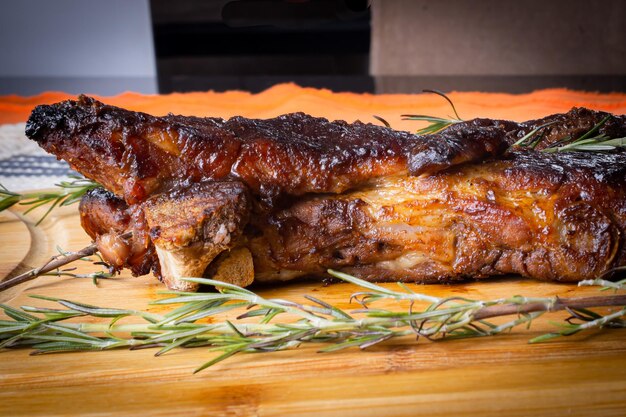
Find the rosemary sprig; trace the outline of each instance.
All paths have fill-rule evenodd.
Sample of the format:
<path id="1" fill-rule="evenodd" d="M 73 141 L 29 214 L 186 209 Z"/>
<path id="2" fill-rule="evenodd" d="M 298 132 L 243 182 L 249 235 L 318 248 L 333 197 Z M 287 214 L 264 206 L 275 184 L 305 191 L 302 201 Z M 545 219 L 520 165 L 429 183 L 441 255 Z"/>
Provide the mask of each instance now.
<path id="1" fill-rule="evenodd" d="M 452 125 L 463 121 L 458 114 L 454 104 L 448 96 L 442 92 L 437 90 L 423 90 L 423 92 L 434 93 L 444 98 L 451 106 L 455 116 L 455 118 L 450 116 L 446 118 L 424 115 L 415 115 L 407 114 L 401 115 L 402 120 L 408 120 L 425 121 L 429 123 L 429 125 L 417 131 L 416 133 L 421 135 L 432 134 L 436 133 Z"/>
<path id="2" fill-rule="evenodd" d="M 0 282 L 0 292 L 33 279 L 40 276 L 70 276 L 78 278 L 91 278 L 96 286 L 98 279 L 112 278 L 114 271 L 106 264 L 98 253 L 97 244 L 93 243 L 76 252 L 67 252 L 57 247 L 59 254 L 52 257 L 41 266 L 27 271 L 19 275 Z M 85 260 L 104 267 L 106 271 L 99 271 L 88 274 L 73 274 L 74 268 L 60 268 L 77 260 Z M 118 236 L 126 240 L 132 236 L 132 232 L 127 232 Z M 96 256 L 97 260 L 92 260 L 90 256 Z"/>
<path id="3" fill-rule="evenodd" d="M 611 138 L 603 134 L 601 134 L 596 136 L 578 140 L 558 146 L 553 145 L 542 150 L 549 153 L 572 151 L 588 152 L 611 151 L 621 147 L 626 147 L 626 137 L 618 138 Z"/>
<path id="4" fill-rule="evenodd" d="M 11 320 L 0 320 L 0 348 L 32 348 L 32 354 L 123 348 L 133 349 L 159 347 L 156 357 L 179 347 L 207 347 L 210 352 L 221 352 L 209 361 L 197 368 L 196 373 L 241 352 L 267 352 L 295 348 L 304 343 L 314 343 L 325 345 L 319 352 L 330 352 L 352 347 L 364 349 L 387 340 L 414 334 L 433 340 L 493 336 L 523 325 L 529 326 L 533 320 L 547 312 L 567 310 L 571 315 L 560 330 L 532 339 L 531 344 L 593 328 L 612 327 L 626 327 L 626 295 L 577 298 L 540 297 L 536 298 L 518 296 L 492 300 L 476 300 L 460 297 L 441 298 L 419 293 L 399 282 L 400 290 L 393 290 L 335 271 L 329 271 L 330 275 L 363 288 L 352 296 L 363 308 L 348 312 L 313 297 L 306 297 L 310 304 L 278 299 L 267 299 L 249 290 L 226 283 L 202 278 L 187 278 L 187 280 L 217 287 L 217 293 L 194 293 L 175 291 L 164 291 L 171 297 L 158 300 L 152 304 L 179 306 L 162 315 L 127 309 L 104 308 L 51 297 L 32 296 L 58 304 L 58 308 L 24 306 L 19 309 L 4 305 L 0 307 Z M 226 320 L 208 324 L 203 318 L 227 312 L 242 312 L 236 319 L 256 319 L 252 322 Z M 405 308 L 398 310 L 374 308 L 379 301 L 394 301 Z M 587 309 L 599 306 L 617 306 L 621 308 L 604 315 Z M 515 315 L 514 319 L 501 324 L 491 323 L 487 318 Z M 92 320 L 77 321 L 81 316 L 109 319 L 103 323 Z M 134 323 L 119 323 L 126 317 L 135 317 Z M 625 290 L 623 280 L 616 289 Z M 590 281 L 589 285 L 605 284 Z"/>
<path id="5" fill-rule="evenodd" d="M 102 268 L 101 270 L 84 274 L 80 274 L 73 272 L 78 268 L 74 267 L 62 268 L 60 264 L 55 270 L 43 273 L 38 276 L 55 276 L 60 277 L 62 276 L 76 278 L 86 278 L 92 280 L 93 285 L 97 286 L 100 279 L 107 279 L 115 277 L 115 270 L 111 265 L 107 264 L 98 252 L 94 252 L 92 256 L 87 256 L 77 259 Z M 71 258 L 76 256 L 78 252 L 73 252 L 65 251 L 57 245 L 57 250 L 59 255 L 52 258 L 54 260 Z"/>
<path id="6" fill-rule="evenodd" d="M 583 151 L 592 152 L 611 151 L 619 148 L 626 147 L 626 138 L 611 138 L 604 134 L 595 135 L 599 130 L 611 117 L 611 115 L 607 115 L 598 123 L 576 140 L 574 140 L 570 137 L 566 137 L 551 145 L 541 150 L 548 153 L 575 151 Z M 450 104 L 456 117 L 454 118 L 450 116 L 446 118 L 424 115 L 402 115 L 403 120 L 408 120 L 427 121 L 429 125 L 417 131 L 416 134 L 434 134 L 452 125 L 463 121 L 458 114 L 454 105 L 450 98 L 442 92 L 435 90 L 422 90 L 425 92 L 433 93 L 441 96 Z M 529 132 L 512 145 L 510 147 L 524 147 L 533 149 L 543 140 L 545 133 L 545 128 L 555 123 L 555 120 L 539 126 Z M 389 123 L 385 120 L 378 116 L 373 116 L 378 120 L 385 124 L 385 126 L 390 127 Z"/>
<path id="7" fill-rule="evenodd" d="M 611 115 L 607 115 L 589 130 L 575 140 L 568 136 L 541 150 L 547 153 L 566 152 L 570 151 L 591 152 L 611 151 L 621 147 L 626 147 L 626 138 L 611 138 L 604 134 L 597 134 L 600 128 L 610 119 Z M 534 149 L 543 139 L 546 127 L 555 122 L 550 122 L 537 127 L 513 144 L 512 147 L 524 147 Z M 541 136 L 536 134 L 542 130 Z"/>
<path id="8" fill-rule="evenodd" d="M 534 149 L 542 140 L 545 132 L 545 128 L 557 122 L 555 121 L 549 122 L 541 125 L 532 130 L 512 145 L 512 147 L 518 146 L 522 147 L 526 147 Z M 542 130 L 542 134 L 536 137 L 535 135 Z"/>
<path id="9" fill-rule="evenodd" d="M 38 192 L 22 194 L 11 192 L 0 183 L 0 211 L 6 210 L 16 204 L 31 206 L 24 212 L 26 214 L 39 207 L 46 205 L 51 205 L 35 225 L 39 225 L 56 206 L 66 206 L 78 202 L 85 193 L 90 190 L 102 186 L 96 182 L 79 176 L 71 175 L 71 181 L 63 181 L 57 184 L 58 190 L 51 192 Z"/>

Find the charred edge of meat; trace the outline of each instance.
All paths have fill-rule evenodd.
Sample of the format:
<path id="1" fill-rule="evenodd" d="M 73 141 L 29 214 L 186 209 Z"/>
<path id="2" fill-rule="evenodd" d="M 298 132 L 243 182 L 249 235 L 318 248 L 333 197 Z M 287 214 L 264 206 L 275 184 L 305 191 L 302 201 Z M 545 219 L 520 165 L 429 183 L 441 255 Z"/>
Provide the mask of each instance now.
<path id="1" fill-rule="evenodd" d="M 81 221 L 84 228 L 96 241 L 105 260 L 117 268 L 128 266 L 136 273 L 147 273 L 150 268 L 159 270 L 162 279 L 169 287 L 184 290 L 195 290 L 197 284 L 180 281 L 182 277 L 202 276 L 206 268 L 217 255 L 235 246 L 249 217 L 250 201 L 246 187 L 238 182 L 225 181 L 199 183 L 154 196 L 142 204 L 129 207 L 123 200 L 103 190 L 93 190 L 86 195 L 80 205 Z M 120 239 L 119 234 L 131 230 L 134 236 L 129 239 Z"/>
<path id="2" fill-rule="evenodd" d="M 536 128 L 551 123 L 539 132 L 538 135 L 542 135 L 542 139 L 535 149 L 541 150 L 567 137 L 574 139 L 579 138 L 601 122 L 605 117 L 610 116 L 608 120 L 598 130 L 597 134 L 603 134 L 611 138 L 626 137 L 626 116 L 622 115 L 612 115 L 608 113 L 595 111 L 585 108 L 573 108 L 569 112 L 562 114 L 556 114 L 540 119 L 525 122 L 518 124 L 522 129 L 512 130 L 508 135 L 510 144 L 514 143 Z"/>
<path id="3" fill-rule="evenodd" d="M 457 124 L 436 135 L 419 136 L 370 124 L 335 122 L 298 113 L 262 120 L 235 117 L 228 120 L 174 116 L 156 117 L 109 106 L 82 95 L 78 101 L 69 101 L 35 108 L 28 122 L 26 133 L 46 150 L 69 162 L 72 167 L 87 176 L 98 181 L 131 204 L 143 201 L 153 194 L 165 191 L 181 181 L 197 182 L 208 179 L 235 178 L 245 183 L 254 194 L 270 200 L 275 195 L 301 195 L 309 193 L 340 193 L 377 178 L 392 175 L 432 173 L 467 162 L 476 162 L 503 154 L 518 130 L 526 128 L 514 122 L 475 120 Z"/>

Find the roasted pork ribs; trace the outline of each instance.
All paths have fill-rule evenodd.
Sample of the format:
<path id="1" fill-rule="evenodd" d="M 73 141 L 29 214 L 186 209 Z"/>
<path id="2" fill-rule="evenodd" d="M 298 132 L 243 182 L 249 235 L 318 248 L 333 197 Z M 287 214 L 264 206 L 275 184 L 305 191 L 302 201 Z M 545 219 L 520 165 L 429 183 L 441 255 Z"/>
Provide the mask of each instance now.
<path id="1" fill-rule="evenodd" d="M 373 281 L 447 282 L 506 274 L 558 281 L 575 281 L 596 276 L 616 266 L 626 264 L 626 151 L 548 153 L 541 150 L 568 137 L 577 138 L 594 127 L 608 115 L 581 108 L 526 123 L 481 119 L 458 123 L 435 135 L 421 136 L 369 124 L 327 120 L 297 113 L 266 120 L 202 118 L 169 115 L 157 117 L 109 106 L 82 95 L 78 100 L 36 107 L 27 123 L 26 134 L 45 149 L 104 187 L 85 194 L 80 206 L 81 225 L 97 243 L 105 259 L 117 268 L 129 267 L 135 276 L 153 272 L 171 288 L 195 290 L 197 285 L 179 279 L 186 276 L 213 276 L 242 285 L 257 281 L 281 281 L 303 276 L 323 276 L 330 267 Z M 610 137 L 626 137 L 626 116 L 611 116 L 597 131 Z M 539 126 L 544 126 L 540 143 L 535 148 L 511 146 Z M 132 230 L 132 238 L 124 239 L 118 235 Z"/>

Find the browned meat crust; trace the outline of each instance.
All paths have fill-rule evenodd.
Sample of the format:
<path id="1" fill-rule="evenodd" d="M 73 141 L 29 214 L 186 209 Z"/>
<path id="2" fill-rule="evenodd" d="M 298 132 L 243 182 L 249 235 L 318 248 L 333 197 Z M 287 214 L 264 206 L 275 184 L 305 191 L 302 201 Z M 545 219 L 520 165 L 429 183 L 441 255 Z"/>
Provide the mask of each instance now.
<path id="1" fill-rule="evenodd" d="M 110 192 L 99 189 L 92 190 L 83 197 L 79 208 L 82 226 L 92 238 L 96 240 L 103 256 L 116 268 L 128 267 L 136 275 L 147 274 L 151 269 L 171 288 L 194 290 L 197 285 L 171 282 L 171 276 L 195 276 L 202 275 L 208 264 L 222 252 L 234 247 L 249 219 L 250 200 L 247 188 L 241 183 L 232 181 L 212 182 L 204 181 L 153 196 L 140 204 L 130 206 Z M 131 230 L 133 239 L 120 240 L 119 235 Z M 168 256 L 169 263 L 159 263 L 159 256 Z"/>
<path id="2" fill-rule="evenodd" d="M 368 188 L 337 196 L 315 197 L 295 202 L 291 207 L 273 213 L 259 229 L 264 233 L 250 241 L 260 279 L 274 280 L 292 270 L 294 274 L 320 274 L 327 268 L 340 269 L 371 280 L 394 280 L 428 282 L 447 282 L 471 277 L 476 278 L 512 273 L 545 280 L 572 281 L 595 276 L 614 266 L 626 263 L 626 255 L 623 242 L 626 229 L 626 155 L 598 155 L 595 166 L 591 167 L 583 154 L 570 154 L 566 157 L 533 152 L 513 152 L 505 159 L 474 165 L 466 165 L 427 177 L 400 177 L 384 179 Z"/>
<path id="3" fill-rule="evenodd" d="M 233 177 L 242 181 L 255 193 L 266 197 L 280 194 L 301 195 L 307 193 L 338 193 L 378 177 L 409 173 L 413 175 L 441 170 L 454 165 L 501 154 L 508 146 L 507 137 L 502 134 L 502 128 L 515 128 L 515 124 L 482 120 L 466 123 L 438 135 L 422 137 L 370 124 L 334 122 L 300 113 L 290 114 L 267 120 L 255 120 L 236 117 L 229 120 L 175 116 L 156 117 L 108 106 L 82 95 L 78 101 L 68 101 L 48 106 L 37 106 L 27 124 L 26 134 L 48 151 L 69 162 L 72 167 L 86 176 L 96 180 L 131 204 L 144 200 L 153 193 L 171 188 L 173 182 L 183 180 L 192 182 Z"/>
<path id="4" fill-rule="evenodd" d="M 470 277 L 477 278 L 513 273 L 545 280 L 574 281 L 599 274 L 612 267 L 626 263 L 626 251 L 623 242 L 626 231 L 626 154 L 600 154 L 591 165 L 588 155 L 577 153 L 558 155 L 519 150 L 500 160 L 465 166 L 424 177 L 397 177 L 382 179 L 360 190 L 337 195 L 311 195 L 293 200 L 291 205 L 264 216 L 252 216 L 244 237 L 238 244 L 252 250 L 258 280 L 281 280 L 303 275 L 322 275 L 327 268 L 343 270 L 371 280 L 393 280 L 427 282 L 448 282 Z M 102 230 L 127 230 L 129 226 L 117 212 L 123 213 L 129 208 L 112 203 L 121 201 L 111 194 L 104 200 L 99 198 L 102 193 L 94 190 L 86 198 L 91 204 L 80 208 L 84 218 L 100 219 L 105 226 Z M 110 225 L 111 218 L 121 219 L 120 224 Z"/>
<path id="5" fill-rule="evenodd" d="M 99 250 L 108 263 L 117 269 L 129 268 L 135 276 L 145 275 L 152 271 L 160 278 L 160 269 L 154 245 L 150 238 L 143 211 L 140 206 L 128 206 L 124 200 L 105 190 L 98 188 L 90 191 L 82 198 L 79 207 L 81 226 L 98 244 Z M 128 231 L 132 232 L 132 239 L 123 239 L 118 236 Z"/>
<path id="6" fill-rule="evenodd" d="M 79 100 L 38 107 L 30 118 L 26 133 L 47 150 L 64 159 L 86 176 L 97 180 L 114 193 L 94 190 L 85 197 L 80 208 L 83 228 L 107 250 L 118 267 L 131 267 L 136 275 L 163 268 L 164 260 L 182 252 L 187 260 L 204 257 L 196 266 L 196 273 L 220 252 L 236 247 L 246 247 L 253 256 L 256 279 L 266 281 L 284 280 L 304 275 L 322 275 L 327 268 L 340 269 L 371 280 L 442 282 L 512 273 L 545 280 L 572 281 L 595 276 L 626 261 L 626 153 L 545 153 L 537 151 L 568 136 L 578 137 L 607 116 L 584 108 L 524 123 L 479 119 L 454 125 L 437 135 L 422 137 L 362 123 L 331 122 L 297 113 L 268 120 L 251 120 L 238 117 L 227 120 L 176 116 L 156 117 L 115 108 L 82 96 Z M 537 149 L 509 150 L 509 146 L 534 128 L 550 122 Z M 626 136 L 625 116 L 612 116 L 598 131 L 612 137 Z M 132 229 L 133 240 L 118 243 L 113 236 Z M 180 286 L 170 279 L 168 286 Z"/>

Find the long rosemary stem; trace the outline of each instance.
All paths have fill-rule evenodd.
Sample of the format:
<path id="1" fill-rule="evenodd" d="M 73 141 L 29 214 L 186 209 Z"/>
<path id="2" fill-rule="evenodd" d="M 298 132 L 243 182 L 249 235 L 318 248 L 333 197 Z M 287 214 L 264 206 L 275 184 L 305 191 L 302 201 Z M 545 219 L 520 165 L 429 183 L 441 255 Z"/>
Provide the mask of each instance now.
<path id="1" fill-rule="evenodd" d="M 478 310 L 465 319 L 471 321 L 511 315 L 521 315 L 534 312 L 552 312 L 565 310 L 569 308 L 584 308 L 626 305 L 626 295 L 616 295 L 612 296 L 581 297 L 573 298 L 559 298 L 553 303 L 554 299 L 546 298 L 544 303 L 534 303 L 526 305 L 509 304 L 485 307 Z M 370 328 L 375 326 L 404 327 L 412 317 L 408 316 L 401 320 L 377 317 L 335 321 L 325 319 L 317 321 L 313 326 L 319 334 L 347 331 Z M 152 323 L 120 324 L 97 323 L 63 323 L 65 327 L 86 333 L 97 333 L 120 334 L 128 333 L 162 331 L 159 326 Z M 204 326 L 205 330 L 196 336 L 199 338 L 203 336 L 243 333 L 247 334 L 262 333 L 269 333 L 284 330 L 283 324 L 243 323 L 237 324 L 236 329 L 230 324 L 224 322 L 213 324 L 209 323 L 199 326 Z M 304 324 L 292 323 L 290 328 L 303 330 L 312 328 L 310 323 Z M 154 320 L 164 319 L 165 317 L 150 313 L 148 317 Z M 526 320 L 521 319 L 514 324 L 520 324 Z M 450 330 L 450 326 L 446 330 Z"/>
<path id="2" fill-rule="evenodd" d="M 553 303 L 545 303 L 538 302 L 522 305 L 516 304 L 512 304 L 491 306 L 483 308 L 476 313 L 474 317 L 477 320 L 515 314 L 520 314 L 543 311 L 553 312 L 573 308 L 577 309 L 582 308 L 617 306 L 626 306 L 626 295 L 614 295 L 612 296 L 599 296 L 566 298 L 555 298 Z"/>
<path id="3" fill-rule="evenodd" d="M 70 263 L 85 257 L 90 256 L 96 253 L 98 249 L 96 244 L 92 244 L 76 252 L 73 252 L 64 256 L 55 256 L 50 258 L 44 265 L 30 270 L 7 280 L 0 282 L 0 292 L 12 287 L 31 280 Z"/>
<path id="4" fill-rule="evenodd" d="M 76 252 L 71 252 L 51 257 L 44 265 L 30 270 L 1 282 L 0 283 L 0 292 L 12 287 L 34 279 L 40 276 L 47 274 L 64 266 L 80 259 L 94 255 L 98 250 L 97 245 L 94 243 Z M 120 238 L 125 239 L 132 237 L 132 232 L 127 232 L 119 236 Z"/>
<path id="5" fill-rule="evenodd" d="M 265 352 L 295 348 L 304 342 L 326 345 L 320 351 L 329 352 L 350 347 L 366 348 L 389 339 L 415 334 L 432 340 L 488 336 L 493 336 L 523 324 L 529 325 L 536 318 L 545 313 L 566 310 L 572 315 L 562 330 L 537 337 L 530 341 L 535 343 L 593 328 L 612 327 L 626 327 L 626 295 L 566 298 L 517 296 L 492 300 L 474 300 L 458 297 L 440 298 L 417 293 L 406 285 L 398 284 L 405 291 L 397 291 L 330 270 L 330 274 L 364 289 L 351 297 L 359 302 L 365 309 L 347 312 L 311 296 L 305 296 L 312 304 L 276 299 L 267 299 L 249 290 L 226 283 L 202 278 L 186 278 L 191 281 L 217 287 L 218 293 L 197 293 L 166 291 L 171 297 L 158 300 L 152 304 L 179 306 L 164 314 L 156 314 L 144 311 L 98 307 L 51 297 L 33 296 L 62 305 L 63 309 L 23 306 L 20 310 L 4 305 L 0 306 L 11 320 L 0 320 L 0 348 L 30 347 L 34 354 L 121 348 L 133 349 L 159 347 L 158 356 L 178 347 L 206 347 L 222 353 L 196 370 L 201 370 L 240 352 Z M 235 310 L 244 311 L 235 319 L 258 318 L 253 322 L 224 320 L 208 323 L 201 319 Z M 398 310 L 374 308 L 373 304 L 383 300 L 396 302 L 397 306 L 410 305 Z M 620 310 L 603 315 L 588 308 L 620 306 Z M 500 324 L 490 323 L 487 319 L 513 315 L 518 317 Z M 75 321 L 84 316 L 111 319 L 107 322 Z M 143 323 L 117 323 L 126 316 L 141 319 Z M 614 290 L 623 290 L 626 284 L 625 280 L 611 283 Z M 607 282 L 600 277 L 584 285 L 603 285 Z M 286 313 L 289 318 L 281 321 L 274 319 Z M 418 311 L 415 303 L 427 306 Z"/>

